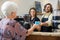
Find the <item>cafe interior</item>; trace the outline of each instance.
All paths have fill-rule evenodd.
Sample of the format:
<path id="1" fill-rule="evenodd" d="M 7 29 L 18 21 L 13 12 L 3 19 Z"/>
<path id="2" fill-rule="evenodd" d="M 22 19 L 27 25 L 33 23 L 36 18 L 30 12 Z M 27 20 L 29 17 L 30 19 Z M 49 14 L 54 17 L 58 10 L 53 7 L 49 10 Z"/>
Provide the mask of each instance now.
<path id="1" fill-rule="evenodd" d="M 19 12 L 17 13 L 17 19 L 13 19 L 17 21 L 22 25 L 22 27 L 24 27 L 26 30 L 30 29 L 31 26 L 33 26 L 34 23 L 35 25 L 41 24 L 41 19 L 43 15 L 44 15 L 44 18 L 46 17 L 44 14 L 46 13 L 46 11 L 48 11 L 47 13 L 49 12 L 49 13 L 52 13 L 52 16 L 48 16 L 48 20 L 51 20 L 46 22 L 46 23 L 48 23 L 49 25 L 47 26 L 48 27 L 49 25 L 52 25 L 52 27 L 50 26 L 52 28 L 50 31 L 45 31 L 45 29 L 42 30 L 43 25 L 41 28 L 41 31 L 39 30 L 37 31 L 37 30 L 34 30 L 29 36 L 27 36 L 25 40 L 60 40 L 60 0 L 0 0 L 0 22 L 4 17 L 2 11 L 1 11 L 1 6 L 5 1 L 11 1 L 17 3 L 19 7 L 19 9 L 17 11 Z M 37 16 L 36 20 L 35 19 L 31 23 L 30 16 L 33 16 L 33 14 L 32 13 L 34 13 L 34 12 L 31 12 L 36 9 L 37 14 L 36 15 Z M 48 10 L 49 10 L 49 7 L 48 7 L 50 5 L 50 12 Z M 54 11 L 52 12 L 52 10 Z M 30 15 L 29 13 L 31 13 Z M 50 23 L 50 21 L 52 22 Z M 46 26 L 45 24 L 44 26 Z M 47 30 L 49 30 L 48 28 Z M 53 5 L 51 6 L 51 5 Z M 30 8 L 32 8 L 30 9 Z M 34 9 L 34 8 L 36 8 Z M 40 19 L 38 20 L 38 19 Z M 44 19 L 43 20 L 44 21 Z M 47 6 L 48 5 L 48 6 Z M 31 9 L 32 9 L 32 10 Z M 50 15 L 50 14 L 49 15 Z M 32 18 L 31 18 L 32 19 Z M 46 20 L 46 19 L 45 19 Z"/>

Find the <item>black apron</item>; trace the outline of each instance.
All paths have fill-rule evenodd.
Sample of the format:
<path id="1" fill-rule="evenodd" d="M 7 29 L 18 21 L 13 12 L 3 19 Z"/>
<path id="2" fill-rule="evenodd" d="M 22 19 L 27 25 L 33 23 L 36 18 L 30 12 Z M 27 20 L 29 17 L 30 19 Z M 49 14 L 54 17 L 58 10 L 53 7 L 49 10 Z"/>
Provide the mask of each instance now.
<path id="1" fill-rule="evenodd" d="M 41 28 L 41 32 L 52 32 L 52 27 L 51 26 L 47 27 L 48 26 L 42 26 Z M 49 15 L 48 18 L 42 18 L 42 22 L 44 22 L 48 21 Z"/>

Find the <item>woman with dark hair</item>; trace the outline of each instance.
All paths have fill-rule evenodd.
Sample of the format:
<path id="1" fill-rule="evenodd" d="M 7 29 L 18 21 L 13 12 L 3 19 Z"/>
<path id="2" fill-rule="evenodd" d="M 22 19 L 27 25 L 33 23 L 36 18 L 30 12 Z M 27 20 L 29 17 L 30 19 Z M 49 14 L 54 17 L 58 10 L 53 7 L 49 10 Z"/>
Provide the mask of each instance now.
<path id="1" fill-rule="evenodd" d="M 37 12 L 35 8 L 33 7 L 31 8 L 30 8 L 29 12 L 30 18 L 30 22 L 32 25 L 36 23 L 37 21 L 41 21 L 40 20 L 37 16 Z M 36 29 L 35 31 L 37 31 Z"/>
<path id="2" fill-rule="evenodd" d="M 34 25 L 35 21 L 39 21 L 41 20 L 37 17 L 37 12 L 35 8 L 33 7 L 34 8 L 30 8 L 29 12 L 30 18 L 30 23 L 31 21 Z"/>
<path id="3" fill-rule="evenodd" d="M 40 27 L 41 25 L 41 30 L 39 31 L 44 32 L 52 32 L 52 18 L 53 14 L 52 16 L 53 10 L 52 5 L 49 3 L 47 3 L 44 7 L 45 14 L 44 12 L 44 14 L 41 18 L 41 22 L 39 26 Z M 34 26 L 36 26 L 35 24 Z"/>
<path id="4" fill-rule="evenodd" d="M 47 3 L 44 7 L 44 11 L 47 12 L 51 12 L 52 14 L 53 10 L 52 5 L 49 3 Z M 47 8 L 47 6 L 48 6 L 48 7 Z"/>

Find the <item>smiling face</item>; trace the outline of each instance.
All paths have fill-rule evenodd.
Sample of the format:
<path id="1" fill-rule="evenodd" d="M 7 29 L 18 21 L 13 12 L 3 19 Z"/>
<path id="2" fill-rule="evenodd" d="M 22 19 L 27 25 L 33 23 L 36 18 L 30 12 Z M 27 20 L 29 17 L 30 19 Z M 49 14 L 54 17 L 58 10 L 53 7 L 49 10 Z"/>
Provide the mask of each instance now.
<path id="1" fill-rule="evenodd" d="M 44 7 L 44 11 L 47 13 L 51 12 L 52 14 L 53 10 L 52 5 L 49 3 L 47 3 Z"/>
<path id="2" fill-rule="evenodd" d="M 14 12 L 11 13 L 12 18 L 15 18 L 16 17 L 16 13 Z"/>
<path id="3" fill-rule="evenodd" d="M 50 12 L 51 9 L 50 5 L 46 5 L 45 10 L 45 12 Z"/>
<path id="4" fill-rule="evenodd" d="M 31 9 L 30 14 L 32 17 L 35 17 L 36 13 L 35 15 L 35 10 L 33 9 Z"/>
<path id="5" fill-rule="evenodd" d="M 11 14 L 7 17 L 11 19 L 17 18 L 16 17 L 16 12 L 11 12 Z"/>

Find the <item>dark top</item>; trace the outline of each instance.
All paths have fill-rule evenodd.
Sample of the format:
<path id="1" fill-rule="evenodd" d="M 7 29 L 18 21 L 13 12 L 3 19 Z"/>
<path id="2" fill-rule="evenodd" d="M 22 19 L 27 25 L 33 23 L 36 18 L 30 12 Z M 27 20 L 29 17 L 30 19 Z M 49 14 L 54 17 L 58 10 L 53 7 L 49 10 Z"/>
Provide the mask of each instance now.
<path id="1" fill-rule="evenodd" d="M 41 20 L 37 17 L 36 17 L 32 19 L 30 17 L 30 22 L 34 24 L 36 20 L 37 21 L 39 21 Z"/>
<path id="2" fill-rule="evenodd" d="M 41 20 L 37 17 L 35 17 L 34 19 L 33 17 L 32 21 L 30 17 L 30 22 L 31 24 L 35 24 L 35 21 L 39 21 Z M 38 31 L 36 28 L 34 31 Z"/>

